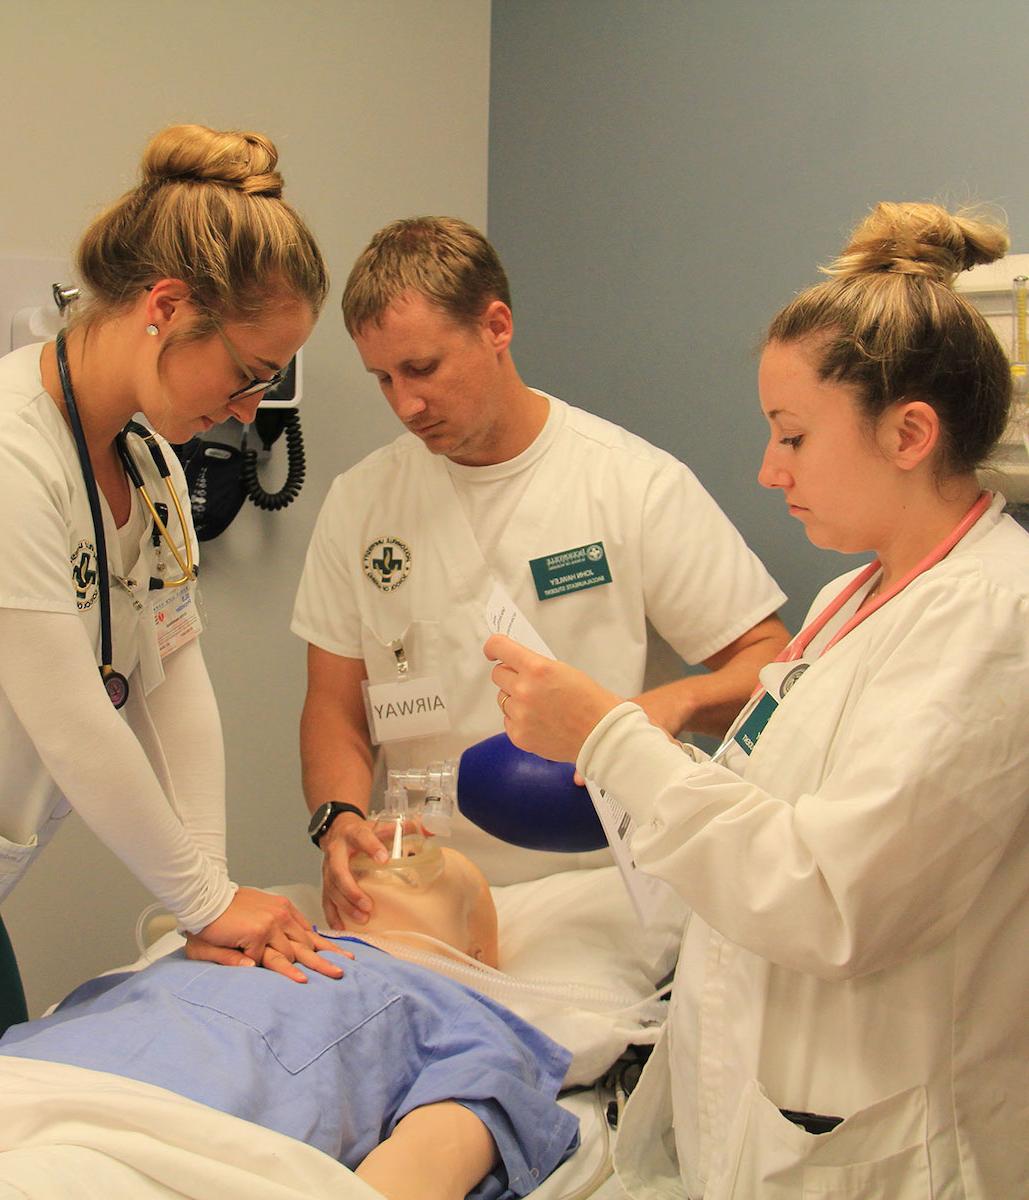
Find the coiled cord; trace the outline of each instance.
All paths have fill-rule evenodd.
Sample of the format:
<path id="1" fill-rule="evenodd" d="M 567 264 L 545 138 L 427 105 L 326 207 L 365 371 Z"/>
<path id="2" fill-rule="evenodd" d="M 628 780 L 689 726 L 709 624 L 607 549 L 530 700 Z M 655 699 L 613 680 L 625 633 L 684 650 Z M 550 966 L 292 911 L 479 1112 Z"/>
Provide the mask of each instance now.
<path id="1" fill-rule="evenodd" d="M 247 448 L 245 437 L 243 447 L 241 477 L 246 496 L 259 508 L 266 511 L 277 511 L 286 507 L 294 501 L 302 488 L 306 472 L 306 462 L 299 413 L 294 409 L 283 412 L 282 419 L 286 439 L 287 455 L 287 478 L 278 492 L 270 493 L 264 490 L 258 479 L 258 451 Z"/>

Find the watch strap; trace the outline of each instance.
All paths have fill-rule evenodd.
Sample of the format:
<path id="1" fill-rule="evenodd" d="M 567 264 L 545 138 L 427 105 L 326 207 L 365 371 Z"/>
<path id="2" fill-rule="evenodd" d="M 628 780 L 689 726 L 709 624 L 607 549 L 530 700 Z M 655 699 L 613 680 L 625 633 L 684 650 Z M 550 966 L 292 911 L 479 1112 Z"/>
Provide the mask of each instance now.
<path id="1" fill-rule="evenodd" d="M 328 804 L 326 815 L 317 828 L 310 833 L 313 844 L 320 849 L 320 840 L 328 830 L 337 817 L 346 813 L 353 813 L 365 821 L 367 814 L 357 806 L 349 803 L 333 801 Z"/>

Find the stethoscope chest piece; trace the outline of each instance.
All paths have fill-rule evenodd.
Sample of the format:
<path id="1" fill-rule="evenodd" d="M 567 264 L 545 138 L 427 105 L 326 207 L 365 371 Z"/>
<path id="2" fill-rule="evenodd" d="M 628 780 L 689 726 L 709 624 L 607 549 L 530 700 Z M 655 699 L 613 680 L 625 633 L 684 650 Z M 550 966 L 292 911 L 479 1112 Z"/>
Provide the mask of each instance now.
<path id="1" fill-rule="evenodd" d="M 121 709 L 127 701 L 129 693 L 129 685 L 125 676 L 111 668 L 105 673 L 102 667 L 101 672 L 105 689 L 112 704 L 115 709 Z"/>

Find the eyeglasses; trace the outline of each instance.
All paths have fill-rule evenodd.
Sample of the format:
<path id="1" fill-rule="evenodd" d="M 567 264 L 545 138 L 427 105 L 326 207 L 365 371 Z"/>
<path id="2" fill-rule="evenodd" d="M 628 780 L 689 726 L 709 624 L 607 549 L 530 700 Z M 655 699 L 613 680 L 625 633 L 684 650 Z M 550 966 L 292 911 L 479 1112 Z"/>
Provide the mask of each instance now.
<path id="1" fill-rule="evenodd" d="M 215 327 L 233 363 L 248 380 L 242 387 L 234 391 L 229 395 L 228 400 L 233 400 L 247 397 L 274 387 L 281 383 L 285 374 L 285 369 L 276 371 L 268 379 L 259 379 L 253 376 L 243 362 L 240 356 L 220 325 L 215 322 Z"/>

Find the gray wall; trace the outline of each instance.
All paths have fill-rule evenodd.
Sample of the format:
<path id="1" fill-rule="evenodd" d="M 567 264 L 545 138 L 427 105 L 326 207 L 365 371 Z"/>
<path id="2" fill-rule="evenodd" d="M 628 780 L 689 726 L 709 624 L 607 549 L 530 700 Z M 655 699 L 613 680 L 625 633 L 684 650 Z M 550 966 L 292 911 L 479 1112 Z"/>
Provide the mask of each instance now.
<path id="1" fill-rule="evenodd" d="M 785 616 L 795 628 L 816 588 L 848 563 L 811 547 L 778 498 L 760 489 L 755 480 L 766 428 L 757 408 L 754 349 L 770 316 L 836 252 L 855 220 L 878 199 L 990 200 L 1007 210 L 1016 250 L 1029 249 L 1029 119 L 1021 91 L 1029 42 L 1029 6 L 1021 0 L 635 0 L 494 0 L 491 77 L 489 230 L 512 276 L 517 326 L 515 355 L 526 380 L 631 428 L 689 462 L 792 597 Z"/>
<path id="2" fill-rule="evenodd" d="M 296 728 L 304 687 L 304 646 L 287 631 L 292 600 L 312 525 L 332 477 L 399 430 L 343 329 L 338 303 L 349 266 L 372 232 L 395 216 L 442 211 L 485 223 L 490 9 L 477 0 L 293 0 L 178 0 L 168 7 L 125 0 L 35 0 L 30 4 L 3 3 L 0 13 L 0 95 L 5 186 L 0 191 L 0 254 L 68 258 L 83 227 L 99 208 L 132 184 L 144 142 L 157 129 L 176 120 L 267 131 L 279 147 L 287 198 L 304 213 L 322 244 L 335 286 L 309 346 L 302 416 L 308 451 L 308 480 L 297 504 L 275 516 L 247 505 L 227 534 L 203 548 L 202 587 L 211 624 L 203 644 L 221 706 L 227 746 L 230 868 L 238 881 L 260 885 L 317 877 L 320 862 L 302 832 L 307 816 L 300 794 Z M 86 976 L 136 957 L 133 932 L 137 915 L 150 900 L 142 888 L 74 817 L 3 907 L 35 1012 Z M 265 486 L 282 479 L 283 451 L 278 446 Z"/>

